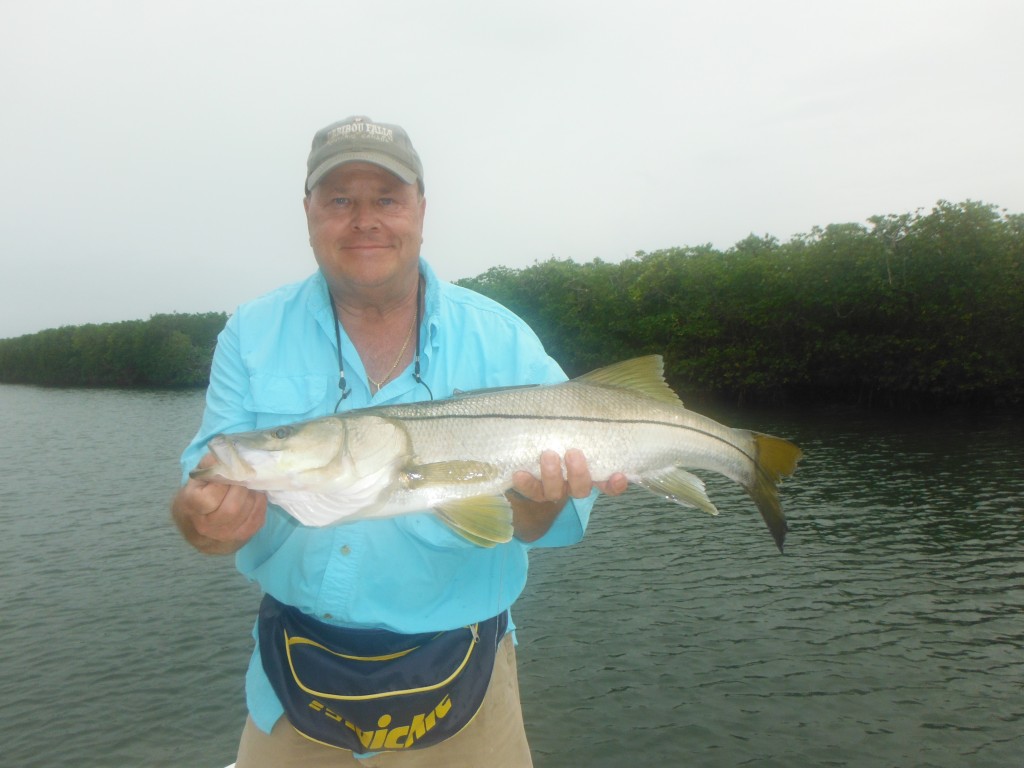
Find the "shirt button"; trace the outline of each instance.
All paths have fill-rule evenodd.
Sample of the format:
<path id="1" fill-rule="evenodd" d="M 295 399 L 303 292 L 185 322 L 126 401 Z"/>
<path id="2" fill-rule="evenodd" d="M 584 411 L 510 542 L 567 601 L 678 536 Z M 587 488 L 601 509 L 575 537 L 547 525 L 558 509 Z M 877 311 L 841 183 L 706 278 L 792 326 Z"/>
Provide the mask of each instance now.
<path id="1" fill-rule="evenodd" d="M 351 552 L 351 548 L 347 545 L 343 545 L 340 549 L 340 553 L 344 556 L 348 556 Z"/>

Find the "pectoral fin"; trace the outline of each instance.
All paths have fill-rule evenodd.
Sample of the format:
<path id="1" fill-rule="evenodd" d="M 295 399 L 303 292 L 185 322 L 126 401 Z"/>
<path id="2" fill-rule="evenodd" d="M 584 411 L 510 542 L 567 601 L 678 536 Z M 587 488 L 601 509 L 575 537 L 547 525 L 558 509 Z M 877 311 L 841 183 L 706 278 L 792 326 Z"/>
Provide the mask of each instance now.
<path id="1" fill-rule="evenodd" d="M 504 495 L 496 496 L 480 496 L 448 501 L 436 507 L 435 511 L 441 519 L 457 533 L 471 542 L 483 547 L 492 547 L 499 543 L 509 542 L 513 534 L 511 505 Z"/>
<path id="2" fill-rule="evenodd" d="M 675 466 L 641 477 L 639 484 L 651 491 L 681 505 L 695 507 L 713 515 L 717 515 L 718 511 L 706 494 L 704 481 L 692 474 Z"/>

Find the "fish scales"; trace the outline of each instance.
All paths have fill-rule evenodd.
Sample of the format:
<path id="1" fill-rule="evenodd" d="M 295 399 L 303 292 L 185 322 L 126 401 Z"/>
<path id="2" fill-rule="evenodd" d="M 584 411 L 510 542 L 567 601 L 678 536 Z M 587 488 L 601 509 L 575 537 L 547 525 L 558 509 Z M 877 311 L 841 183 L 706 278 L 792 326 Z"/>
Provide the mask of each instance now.
<path id="1" fill-rule="evenodd" d="M 396 419 L 409 435 L 416 461 L 429 464 L 463 456 L 488 456 L 490 463 L 500 465 L 506 474 L 519 470 L 537 472 L 539 445 L 563 455 L 571 447 L 585 452 L 594 480 L 603 480 L 627 466 L 634 477 L 649 469 L 665 467 L 678 460 L 685 443 L 688 467 L 722 472 L 739 483 L 743 464 L 752 454 L 752 442 L 748 434 L 725 427 L 677 406 L 663 406 L 631 393 L 591 385 L 570 382 L 548 387 L 525 388 L 492 395 L 486 394 L 422 404 L 417 409 L 377 408 L 380 415 Z M 737 447 L 724 455 L 718 449 L 723 445 Z M 521 429 L 523 422 L 531 422 L 531 430 Z"/>

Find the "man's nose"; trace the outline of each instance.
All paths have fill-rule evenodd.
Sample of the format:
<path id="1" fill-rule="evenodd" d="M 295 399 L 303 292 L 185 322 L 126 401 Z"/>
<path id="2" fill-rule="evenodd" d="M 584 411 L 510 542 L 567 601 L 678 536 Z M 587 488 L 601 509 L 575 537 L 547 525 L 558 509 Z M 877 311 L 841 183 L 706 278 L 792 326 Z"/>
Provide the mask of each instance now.
<path id="1" fill-rule="evenodd" d="M 354 229 L 361 230 L 375 229 L 379 227 L 379 220 L 371 206 L 366 204 L 356 204 L 354 209 L 352 222 Z"/>

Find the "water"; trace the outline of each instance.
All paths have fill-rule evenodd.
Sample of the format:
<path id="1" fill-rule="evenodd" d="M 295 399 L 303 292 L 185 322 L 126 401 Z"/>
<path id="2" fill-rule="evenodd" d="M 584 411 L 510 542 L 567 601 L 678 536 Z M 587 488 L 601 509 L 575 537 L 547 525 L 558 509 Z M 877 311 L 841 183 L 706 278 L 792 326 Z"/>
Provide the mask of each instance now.
<path id="1" fill-rule="evenodd" d="M 806 450 L 798 474 L 782 487 L 792 532 L 781 557 L 748 500 L 730 483 L 709 477 L 709 490 L 722 512 L 718 519 L 673 507 L 639 491 L 599 503 L 586 541 L 574 548 L 535 553 L 528 590 L 515 609 L 525 716 L 537 767 L 654 765 L 671 766 L 1024 767 L 1024 430 L 1018 418 L 882 418 L 850 412 L 716 414 L 721 418 L 793 438 Z M 168 520 L 167 503 L 177 485 L 177 454 L 196 427 L 202 402 L 199 393 L 135 393 L 0 386 L 5 439 L 0 440 L 0 588 L 5 599 L 0 626 L 0 766 L 223 766 L 232 760 L 244 714 L 242 681 L 259 594 L 234 572 L 230 559 L 199 556 L 182 543 Z"/>

